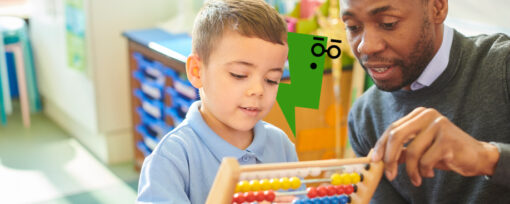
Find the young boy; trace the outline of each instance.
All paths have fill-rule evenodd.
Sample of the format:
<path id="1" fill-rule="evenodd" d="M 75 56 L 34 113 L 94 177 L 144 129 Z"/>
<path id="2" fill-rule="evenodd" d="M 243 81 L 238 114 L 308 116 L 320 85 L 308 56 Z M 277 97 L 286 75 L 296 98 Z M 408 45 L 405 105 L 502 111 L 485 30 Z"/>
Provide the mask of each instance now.
<path id="1" fill-rule="evenodd" d="M 287 35 L 286 24 L 276 11 L 262 0 L 221 0 L 208 2 L 197 16 L 193 31 L 193 51 L 187 60 L 186 69 L 188 78 L 195 88 L 199 89 L 201 101 L 193 103 L 183 122 L 164 137 L 152 154 L 145 159 L 140 177 L 138 202 L 175 203 L 204 203 L 223 157 L 236 157 L 241 164 L 248 164 L 298 161 L 294 146 L 282 130 L 261 120 L 271 109 L 275 101 L 279 83 L 287 56 L 288 48 L 286 42 Z"/>

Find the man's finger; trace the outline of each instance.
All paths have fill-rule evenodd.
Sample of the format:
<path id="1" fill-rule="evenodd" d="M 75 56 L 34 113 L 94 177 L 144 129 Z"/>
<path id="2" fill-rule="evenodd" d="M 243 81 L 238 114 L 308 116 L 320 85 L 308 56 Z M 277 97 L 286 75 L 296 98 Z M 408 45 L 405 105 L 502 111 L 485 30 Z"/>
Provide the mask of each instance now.
<path id="1" fill-rule="evenodd" d="M 383 134 L 379 139 L 376 144 L 374 148 L 374 153 L 372 156 L 372 161 L 375 162 L 379 161 L 383 158 L 387 141 L 389 133 L 391 130 L 399 126 L 405 122 L 416 116 L 425 110 L 427 109 L 423 107 L 419 107 L 415 109 L 410 113 L 394 122 L 387 128 Z"/>
<path id="2" fill-rule="evenodd" d="M 429 109 L 422 111 L 414 117 L 405 122 L 398 127 L 390 131 L 386 145 L 385 151 L 383 159 L 385 164 L 386 172 L 387 176 L 389 175 L 388 179 L 392 181 L 392 177 L 396 176 L 398 164 L 398 160 L 401 154 L 402 149 L 404 145 L 412 139 L 418 134 L 426 129 L 429 125 L 431 123 L 437 118 L 438 112 L 432 109 Z"/>
<path id="3" fill-rule="evenodd" d="M 439 126 L 436 122 L 432 122 L 425 131 L 423 131 L 407 146 L 408 150 L 405 152 L 406 164 L 406 170 L 413 184 L 417 186 L 421 185 L 422 179 L 419 171 L 418 164 L 419 161 L 422 157 L 424 153 L 431 145 L 437 133 Z"/>

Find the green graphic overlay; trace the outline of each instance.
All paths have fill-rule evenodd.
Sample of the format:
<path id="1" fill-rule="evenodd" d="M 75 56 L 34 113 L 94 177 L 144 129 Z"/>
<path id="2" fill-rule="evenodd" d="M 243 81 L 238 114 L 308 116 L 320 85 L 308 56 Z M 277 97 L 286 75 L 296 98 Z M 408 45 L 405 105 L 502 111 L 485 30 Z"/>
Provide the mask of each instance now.
<path id="1" fill-rule="evenodd" d="M 281 83 L 278 90 L 277 101 L 295 137 L 296 136 L 295 113 L 295 107 L 300 107 L 318 109 L 319 105 L 325 60 L 325 52 L 332 58 L 337 58 L 341 52 L 337 45 L 333 45 L 326 49 L 328 40 L 326 37 L 288 32 L 288 43 L 289 49 L 288 58 L 291 83 L 289 84 Z M 342 42 L 337 40 L 331 40 L 334 42 Z M 332 49 L 338 49 L 335 51 Z"/>

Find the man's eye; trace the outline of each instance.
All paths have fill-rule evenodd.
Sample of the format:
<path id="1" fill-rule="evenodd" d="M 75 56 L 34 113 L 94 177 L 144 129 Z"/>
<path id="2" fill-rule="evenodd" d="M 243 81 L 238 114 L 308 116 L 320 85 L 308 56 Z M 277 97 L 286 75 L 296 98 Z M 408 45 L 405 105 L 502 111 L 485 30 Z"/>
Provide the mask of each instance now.
<path id="1" fill-rule="evenodd" d="M 346 27 L 349 31 L 354 32 L 355 32 L 359 31 L 360 27 L 361 26 L 348 26 Z"/>
<path id="2" fill-rule="evenodd" d="M 241 79 L 248 77 L 245 75 L 240 75 L 232 73 L 230 73 L 232 77 L 233 75 L 234 78 Z"/>
<path id="3" fill-rule="evenodd" d="M 396 27 L 397 22 L 393 22 L 391 23 L 381 23 L 381 27 L 386 30 L 390 30 L 394 29 L 395 25 Z"/>

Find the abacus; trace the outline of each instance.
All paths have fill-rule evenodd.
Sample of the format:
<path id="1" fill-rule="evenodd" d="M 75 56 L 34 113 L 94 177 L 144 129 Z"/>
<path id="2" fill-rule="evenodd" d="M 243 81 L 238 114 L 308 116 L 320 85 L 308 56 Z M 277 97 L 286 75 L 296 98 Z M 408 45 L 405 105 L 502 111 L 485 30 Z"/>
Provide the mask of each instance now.
<path id="1" fill-rule="evenodd" d="M 321 160 L 284 163 L 278 163 L 247 165 L 240 166 L 235 158 L 224 158 L 221 164 L 207 199 L 206 204 L 213 204 L 224 203 L 226 204 L 235 203 L 239 204 L 256 202 L 261 203 L 271 203 L 279 196 L 296 196 L 295 204 L 316 203 L 342 203 L 351 203 L 355 204 L 360 203 L 369 203 L 370 200 L 382 176 L 383 166 L 382 162 L 371 163 L 369 156 L 360 158 Z M 309 187 L 305 190 L 303 184 Z"/>

